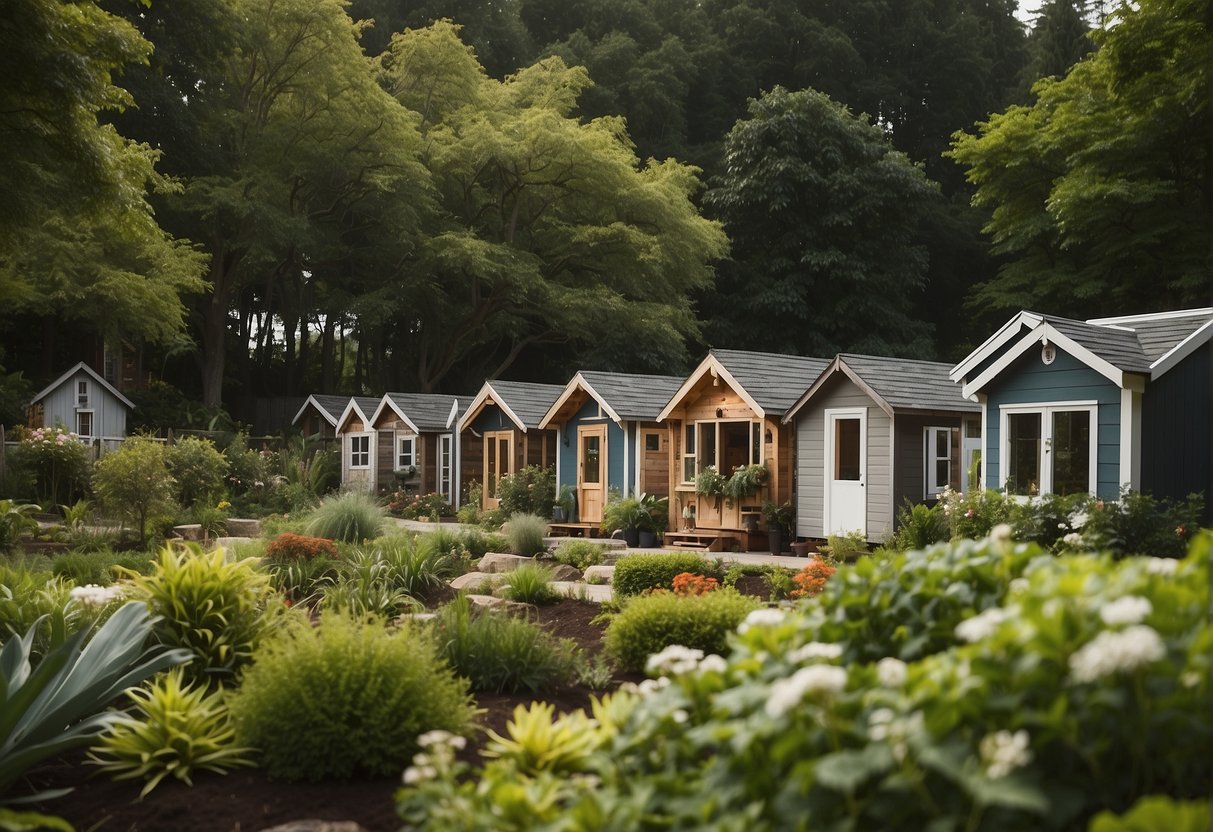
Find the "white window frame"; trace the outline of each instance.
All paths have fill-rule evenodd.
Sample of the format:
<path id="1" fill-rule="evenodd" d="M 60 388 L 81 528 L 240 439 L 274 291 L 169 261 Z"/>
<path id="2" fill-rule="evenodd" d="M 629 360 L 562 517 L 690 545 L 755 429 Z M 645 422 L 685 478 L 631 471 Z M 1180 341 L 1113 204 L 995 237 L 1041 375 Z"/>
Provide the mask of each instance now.
<path id="1" fill-rule="evenodd" d="M 925 446 L 924 475 L 924 494 L 926 498 L 935 497 L 942 493 L 949 483 L 945 482 L 941 484 L 936 481 L 935 477 L 939 461 L 945 459 L 948 463 L 949 477 L 952 466 L 952 432 L 959 430 L 955 427 L 929 426 L 924 428 Z M 947 437 L 948 457 L 941 457 L 936 453 L 937 443 L 937 437 L 938 433 L 944 433 Z M 956 490 L 965 491 L 963 483 Z M 965 474 L 962 470 L 962 479 Z"/>
<path id="2" fill-rule="evenodd" d="M 91 391 L 89 381 L 85 379 L 77 379 L 77 389 L 76 393 L 77 397 L 77 408 L 86 408 L 90 402 L 90 395 Z"/>
<path id="3" fill-rule="evenodd" d="M 369 470 L 371 461 L 372 433 L 351 433 L 348 454 L 349 470 Z M 365 456 L 365 462 L 360 464 L 356 461 L 360 456 Z M 360 451 L 357 446 L 365 442 L 365 448 Z"/>
<path id="4" fill-rule="evenodd" d="M 1093 400 L 1047 402 L 1016 404 L 1004 404 L 999 406 L 1000 431 L 999 436 L 999 475 L 1002 480 L 1001 491 L 1018 500 L 1027 501 L 1032 498 L 1028 495 L 1010 495 L 1006 486 L 1009 470 L 1009 444 L 1008 440 L 1009 418 L 1010 414 L 1039 414 L 1041 421 L 1040 455 L 1038 462 L 1040 477 L 1038 496 L 1053 493 L 1053 472 L 1052 459 L 1048 457 L 1053 439 L 1053 414 L 1060 412 L 1085 411 L 1089 413 L 1090 434 L 1089 443 L 1088 494 L 1095 495 L 1098 489 L 1098 402 Z"/>
<path id="5" fill-rule="evenodd" d="M 396 470 L 399 471 L 405 470 L 411 467 L 415 468 L 419 467 L 417 457 L 417 447 L 416 436 L 410 434 L 397 437 L 396 450 Z M 408 449 L 407 454 L 408 462 L 403 461 L 406 456 L 405 447 L 407 443 Z"/>
<path id="6" fill-rule="evenodd" d="M 75 431 L 78 436 L 85 438 L 91 439 L 96 437 L 96 427 L 95 411 L 92 409 L 77 409 L 75 412 Z M 89 414 L 90 431 L 86 433 L 80 431 L 80 416 L 83 414 Z"/>
<path id="7" fill-rule="evenodd" d="M 680 460 L 682 483 L 693 483 L 695 478 L 693 475 L 689 480 L 686 476 L 687 468 L 687 462 L 691 461 L 691 470 L 697 473 L 698 447 L 698 423 L 694 422 L 683 423 L 682 429 L 683 433 L 682 437 L 681 458 Z M 695 437 L 695 452 L 690 453 L 686 452 L 688 431 Z"/>
<path id="8" fill-rule="evenodd" d="M 451 498 L 452 466 L 454 458 L 453 449 L 453 434 L 441 434 L 439 438 L 438 453 L 438 470 L 439 486 L 438 491 L 449 499 Z"/>
<path id="9" fill-rule="evenodd" d="M 719 469 L 720 428 L 721 424 L 733 424 L 744 423 L 750 426 L 747 442 L 747 452 L 748 464 L 759 464 L 764 461 L 765 447 L 764 427 L 762 421 L 745 418 L 697 420 L 693 422 L 696 445 L 696 454 L 685 454 L 685 427 L 682 461 L 684 478 L 686 472 L 686 462 L 688 458 L 695 460 L 694 469 L 697 475 L 702 471 L 701 460 L 704 426 L 712 426 L 716 459 L 707 464 L 715 465 L 720 473 L 726 477 L 731 475 L 732 471 L 723 471 Z M 757 447 L 758 458 L 754 459 L 755 447 Z M 683 482 L 694 482 L 685 478 Z M 757 435 L 758 442 L 754 443 Z"/>

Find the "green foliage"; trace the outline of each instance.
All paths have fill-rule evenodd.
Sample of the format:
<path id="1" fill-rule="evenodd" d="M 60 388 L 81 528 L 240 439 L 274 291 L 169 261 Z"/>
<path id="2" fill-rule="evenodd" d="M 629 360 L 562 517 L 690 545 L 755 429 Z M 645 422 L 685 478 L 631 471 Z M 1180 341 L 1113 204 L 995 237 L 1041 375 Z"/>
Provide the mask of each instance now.
<path id="1" fill-rule="evenodd" d="M 544 517 L 536 514 L 520 514 L 512 514 L 503 527 L 503 532 L 508 542 L 509 551 L 516 555 L 527 556 L 535 556 L 546 551 L 545 538 L 547 534 L 548 522 Z"/>
<path id="2" fill-rule="evenodd" d="M 341 561 L 324 557 L 317 557 L 292 561 L 262 560 L 259 568 L 268 574 L 273 588 L 284 596 L 290 604 L 310 604 L 317 600 L 325 588 L 336 582 L 340 575 Z"/>
<path id="3" fill-rule="evenodd" d="M 68 634 L 83 628 L 93 620 L 80 605 L 69 603 L 73 586 L 71 582 L 55 576 L 48 570 L 21 564 L 7 564 L 0 562 L 0 642 L 6 642 L 29 632 L 35 633 L 29 650 L 36 661 L 63 641 Z M 47 627 L 35 627 L 36 622 L 48 620 Z"/>
<path id="4" fill-rule="evenodd" d="M 385 524 L 385 513 L 372 496 L 364 492 L 352 490 L 325 498 L 312 514 L 307 526 L 308 534 L 340 541 L 355 543 L 378 538 Z"/>
<path id="5" fill-rule="evenodd" d="M 423 631 L 407 626 L 388 632 L 379 621 L 358 621 L 339 614 L 325 613 L 316 627 L 306 620 L 297 620 L 276 638 L 264 644 L 229 702 L 239 744 L 259 749 L 260 766 L 273 778 L 313 781 L 396 774 L 418 748 L 417 737 L 424 732 L 439 729 L 459 733 L 469 731 L 473 711 L 463 682 L 442 664 L 432 639 Z"/>
<path id="6" fill-rule="evenodd" d="M 201 501 L 212 503 L 222 494 L 229 466 L 227 458 L 215 448 L 214 443 L 208 439 L 186 435 L 168 448 L 166 464 L 176 483 L 176 497 L 182 506 L 190 507 Z"/>
<path id="7" fill-rule="evenodd" d="M 171 510 L 173 490 L 175 482 L 167 466 L 168 451 L 165 445 L 149 437 L 137 436 L 126 439 L 118 450 L 107 454 L 98 461 L 93 474 L 93 488 L 106 510 L 126 521 L 135 521 L 141 543 L 147 541 L 148 519 L 156 513 Z"/>
<path id="8" fill-rule="evenodd" d="M 422 605 L 394 581 L 395 574 L 392 566 L 382 557 L 383 552 L 362 550 L 355 553 L 342 564 L 335 580 L 322 586 L 319 593 L 319 605 L 325 608 L 339 611 L 359 619 L 378 617 L 391 618 L 406 612 L 420 611 Z"/>
<path id="9" fill-rule="evenodd" d="M 669 507 L 669 498 L 643 493 L 639 497 L 640 505 L 646 515 L 638 528 L 642 531 L 661 533 L 665 531 L 668 525 Z"/>
<path id="10" fill-rule="evenodd" d="M 920 503 L 912 505 L 908 500 L 897 513 L 897 529 L 889 543 L 890 547 L 899 550 L 922 549 L 935 543 L 942 542 L 949 538 L 948 524 L 941 502 L 930 505 Z"/>
<path id="11" fill-rule="evenodd" d="M 648 510 L 639 499 L 633 497 L 623 498 L 610 499 L 603 508 L 601 526 L 602 531 L 609 533 L 619 530 L 634 529 L 651 530 L 651 516 Z"/>
<path id="12" fill-rule="evenodd" d="M 554 550 L 553 557 L 559 563 L 571 566 L 583 572 L 588 566 L 602 564 L 605 558 L 605 548 L 602 544 L 598 544 L 582 539 L 568 539 L 561 542 Z"/>
<path id="13" fill-rule="evenodd" d="M 92 465 L 91 450 L 80 438 L 61 427 L 35 428 L 21 435 L 21 440 L 8 456 L 7 464 L 12 467 L 11 476 L 15 482 L 27 483 L 35 500 L 45 506 L 69 503 L 81 496 L 87 487 Z"/>
<path id="14" fill-rule="evenodd" d="M 1170 832 L 1206 832 L 1210 827 L 1210 808 L 1208 800 L 1177 801 L 1165 796 L 1148 796 L 1140 799 L 1131 809 L 1120 815 L 1105 810 L 1095 817 L 1088 828 L 1088 832 L 1154 832 L 1161 829 Z"/>
<path id="15" fill-rule="evenodd" d="M 869 554 L 869 551 L 865 535 L 858 531 L 852 531 L 842 535 L 828 535 L 827 544 L 820 547 L 823 554 L 833 561 L 852 561 Z"/>
<path id="16" fill-rule="evenodd" d="M 554 468 L 530 464 L 511 475 L 501 477 L 497 485 L 497 495 L 502 513 L 510 518 L 517 514 L 525 514 L 547 517 L 551 515 L 551 508 L 555 499 L 555 473 Z"/>
<path id="17" fill-rule="evenodd" d="M 768 528 L 776 526 L 782 529 L 789 535 L 794 529 L 795 508 L 791 500 L 778 504 L 768 500 L 761 505 L 761 512 Z"/>
<path id="18" fill-rule="evenodd" d="M 613 591 L 619 596 L 638 595 L 648 590 L 659 589 L 671 590 L 674 577 L 686 572 L 707 577 L 723 578 L 721 567 L 717 561 L 709 561 L 696 554 L 688 553 L 674 553 L 670 554 L 630 555 L 618 560 L 612 579 Z"/>
<path id="19" fill-rule="evenodd" d="M 134 715 L 118 718 L 91 748 L 88 759 L 117 780 L 138 779 L 146 780 L 139 797 L 145 797 L 168 775 L 192 786 L 192 775 L 199 770 L 221 773 L 249 763 L 250 749 L 237 747 L 227 708 L 220 692 L 210 692 L 203 686 L 191 687 L 178 668 L 157 677 L 142 687 L 130 687 L 126 692 L 134 708 Z"/>
<path id="20" fill-rule="evenodd" d="M 184 670 L 186 679 L 191 682 L 201 681 L 207 686 L 231 684 L 249 661 L 259 641 L 279 623 L 278 608 L 268 577 L 257 570 L 254 560 L 227 562 L 222 548 L 206 554 L 195 544 L 176 549 L 164 547 L 153 562 L 153 569 L 149 575 L 132 575 L 130 596 L 144 601 L 157 619 L 153 633 L 156 641 L 167 646 L 187 649 L 195 658 Z"/>
<path id="21" fill-rule="evenodd" d="M 46 654 L 36 667 L 31 666 L 31 647 L 41 619 L 19 637 L 7 640 L 0 654 L 0 762 L 0 794 L 5 794 L 32 765 L 88 743 L 121 716 L 107 707 L 125 689 L 158 672 L 190 659 L 189 651 L 145 647 L 152 625 L 146 605 L 128 602 L 110 617 L 90 639 L 88 627 L 75 633 Z"/>
<path id="22" fill-rule="evenodd" d="M 108 586 L 113 584 L 128 572 L 147 573 L 151 567 L 151 556 L 145 552 L 130 552 L 116 553 L 110 550 L 104 549 L 97 551 L 73 551 L 55 555 L 51 561 L 51 570 L 56 576 L 78 585 L 93 585 Z"/>
<path id="23" fill-rule="evenodd" d="M 553 572 L 550 568 L 538 563 L 530 563 L 521 566 L 507 574 L 502 589 L 503 596 L 512 601 L 533 604 L 545 604 L 556 600 L 561 596 L 550 586 Z"/>
<path id="24" fill-rule="evenodd" d="M 475 611 L 466 597 L 461 596 L 437 610 L 436 634 L 441 654 L 458 675 L 468 678 L 473 690 L 496 693 L 525 691 L 534 694 L 570 683 L 576 671 L 577 647 L 571 640 L 555 638 L 533 622 L 491 610 Z"/>
<path id="25" fill-rule="evenodd" d="M 765 464 L 759 463 L 738 467 L 725 480 L 722 487 L 722 493 L 725 498 L 732 503 L 737 503 L 746 498 L 754 497 L 765 484 L 768 478 L 768 471 Z"/>
<path id="26" fill-rule="evenodd" d="M 681 596 L 665 593 L 656 593 L 630 600 L 621 613 L 613 618 L 604 637 L 604 651 L 625 670 L 636 672 L 644 670 L 648 657 L 672 645 L 701 650 L 706 654 L 726 655 L 729 651 L 728 637 L 749 614 L 761 605 L 757 600 L 727 588 L 697 596 Z"/>
<path id="27" fill-rule="evenodd" d="M 503 535 L 496 533 L 486 533 L 479 529 L 468 529 L 460 533 L 460 540 L 462 545 L 472 559 L 478 559 L 488 552 L 506 552 L 510 547 L 510 543 Z"/>
<path id="28" fill-rule="evenodd" d="M 483 753 L 485 757 L 511 761 L 521 773 L 533 776 L 541 772 L 550 772 L 568 775 L 583 769 L 588 761 L 589 755 L 599 743 L 592 725 L 581 710 L 554 718 L 555 706 L 546 703 L 532 702 L 529 708 L 520 704 L 515 707 L 512 720 L 507 723 L 507 738 L 489 730 L 489 742 Z"/>
<path id="29" fill-rule="evenodd" d="M 412 520 L 427 520 L 433 517 L 448 517 L 454 515 L 454 509 L 442 494 L 434 493 L 423 495 L 413 495 L 401 490 L 390 495 L 387 508 L 393 515 Z"/>
<path id="30" fill-rule="evenodd" d="M 41 510 L 40 506 L 33 504 L 18 504 L 10 500 L 0 500 L 0 553 L 11 551 L 19 536 L 24 532 L 38 530 L 37 521 L 31 516 Z"/>
<path id="31" fill-rule="evenodd" d="M 442 548 L 434 537 L 423 535 L 397 534 L 376 540 L 373 545 L 362 549 L 362 553 L 382 562 L 388 567 L 387 579 L 390 584 L 411 596 L 418 597 L 444 584 L 450 579 L 461 573 L 461 559 L 454 551 Z"/>
<path id="32" fill-rule="evenodd" d="M 17 811 L 7 807 L 0 806 L 0 829 L 4 832 L 45 832 L 49 830 L 53 832 L 75 832 L 74 827 L 62 818 L 31 811 Z"/>
<path id="33" fill-rule="evenodd" d="M 322 557 L 334 560 L 339 557 L 337 549 L 332 540 L 321 537 L 311 537 L 290 532 L 282 532 L 272 539 L 265 548 L 264 557 L 274 561 L 285 562 L 305 560 Z"/>
<path id="34" fill-rule="evenodd" d="M 698 496 L 713 497 L 723 497 L 727 478 L 713 465 L 707 465 L 697 475 L 695 479 L 695 492 Z"/>
<path id="35" fill-rule="evenodd" d="M 135 409 L 129 416 L 128 429 L 157 433 L 169 430 L 195 429 L 202 430 L 234 430 L 236 426 L 230 416 L 220 406 L 207 407 L 189 398 L 177 387 L 161 379 L 152 379 L 146 387 L 123 393 L 135 404 Z M 168 351 L 173 352 L 176 347 L 170 346 Z"/>

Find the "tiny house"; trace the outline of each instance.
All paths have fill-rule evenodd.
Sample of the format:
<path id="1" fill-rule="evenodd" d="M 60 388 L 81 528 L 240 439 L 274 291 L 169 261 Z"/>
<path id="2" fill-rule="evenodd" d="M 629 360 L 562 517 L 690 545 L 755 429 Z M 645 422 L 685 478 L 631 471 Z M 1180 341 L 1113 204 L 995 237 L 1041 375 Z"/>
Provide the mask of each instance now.
<path id="1" fill-rule="evenodd" d="M 714 550 L 737 544 L 746 549 L 762 546 L 753 531 L 765 499 L 780 504 L 793 498 L 793 429 L 782 421 L 785 413 L 828 365 L 827 359 L 730 350 L 712 350 L 685 380 L 659 414 L 658 421 L 668 425 L 669 455 L 670 530 L 677 530 L 693 521 L 695 528 L 666 532 L 666 541 L 690 545 L 699 541 Z M 767 467 L 766 483 L 752 499 L 732 502 L 696 493 L 696 478 L 710 466 L 727 477 L 738 467 L 759 463 Z"/>
<path id="2" fill-rule="evenodd" d="M 467 408 L 458 423 L 459 471 L 456 477 L 464 494 L 474 481 L 482 485 L 481 507 L 486 510 L 498 508 L 497 482 L 528 465 L 554 466 L 556 459 L 556 431 L 539 428 L 541 420 L 564 389 L 561 385 L 495 380 L 486 381 Z"/>
<path id="3" fill-rule="evenodd" d="M 1210 336 L 1213 331 L 1213 307 L 1079 321 L 1025 311 L 1016 315 L 952 370 L 951 377 L 982 410 L 983 486 L 1015 495 L 1090 493 L 1103 499 L 1117 499 L 1124 488 L 1177 500 L 1197 491 L 1205 493 L 1205 521 L 1209 520 L 1211 435 L 1210 384 Z"/>
<path id="4" fill-rule="evenodd" d="M 898 509 L 904 504 L 935 500 L 947 488 L 965 491 L 969 473 L 980 459 L 980 406 L 962 397 L 960 388 L 949 379 L 950 364 L 850 354 L 839 354 L 786 413 L 782 423 L 796 426 L 796 535 L 821 540 L 831 535 L 860 532 L 868 542 L 882 541 L 894 528 Z"/>
<path id="5" fill-rule="evenodd" d="M 134 408 L 134 404 L 88 365 L 81 361 L 33 397 L 28 408 L 28 422 L 31 427 L 52 427 L 60 425 L 90 444 L 98 442 L 114 445 L 127 436 L 127 416 Z"/>
<path id="6" fill-rule="evenodd" d="M 334 431 L 341 444 L 341 480 L 343 488 L 359 488 L 374 492 L 378 489 L 378 460 L 376 434 L 370 417 L 377 411 L 380 399 L 367 397 L 350 397 L 339 418 Z"/>
<path id="7" fill-rule="evenodd" d="M 376 437 L 376 482 L 380 490 L 392 490 L 398 483 L 419 494 L 438 493 L 455 506 L 459 497 L 455 471 L 458 457 L 457 426 L 459 418 L 471 402 L 472 398 L 441 394 L 407 393 L 386 393 L 370 418 Z"/>
<path id="8" fill-rule="evenodd" d="M 312 394 L 308 396 L 292 420 L 292 425 L 298 428 L 304 437 L 315 437 L 323 440 L 335 438 L 337 424 L 350 400 L 350 396 Z"/>
<path id="9" fill-rule="evenodd" d="M 539 423 L 539 427 L 557 431 L 556 475 L 558 488 L 566 485 L 575 490 L 576 515 L 568 520 L 593 526 L 600 523 L 610 489 L 626 497 L 643 493 L 663 497 L 669 496 L 669 469 L 668 428 L 656 422 L 657 415 L 682 383 L 681 377 L 582 371 L 573 377 Z"/>

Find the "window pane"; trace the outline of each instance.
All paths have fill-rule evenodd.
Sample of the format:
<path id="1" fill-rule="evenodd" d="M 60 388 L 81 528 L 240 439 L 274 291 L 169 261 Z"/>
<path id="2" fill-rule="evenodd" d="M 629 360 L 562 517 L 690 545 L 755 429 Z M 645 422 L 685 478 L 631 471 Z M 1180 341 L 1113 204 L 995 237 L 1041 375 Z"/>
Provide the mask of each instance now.
<path id="1" fill-rule="evenodd" d="M 835 423 L 834 462 L 834 479 L 841 481 L 858 481 L 860 477 L 860 419 L 836 419 Z"/>
<path id="2" fill-rule="evenodd" d="M 1009 493 L 1019 495 L 1035 495 L 1039 493 L 1040 473 L 1041 414 L 1037 413 L 1008 414 L 1008 460 L 1007 483 Z"/>
<path id="3" fill-rule="evenodd" d="M 485 444 L 486 461 L 487 467 L 485 488 L 487 497 L 494 497 L 496 489 L 497 469 L 497 441 L 495 437 L 488 437 Z"/>
<path id="4" fill-rule="evenodd" d="M 93 432 L 92 427 L 92 418 L 93 414 L 89 412 L 77 412 L 77 426 L 76 433 L 81 436 L 91 437 Z"/>
<path id="5" fill-rule="evenodd" d="M 763 431 L 761 422 L 755 422 L 751 424 L 752 445 L 749 464 L 757 464 L 762 458 L 762 439 Z"/>
<path id="6" fill-rule="evenodd" d="M 695 479 L 696 475 L 696 461 L 694 456 L 684 457 L 683 470 L 683 481 L 689 482 Z"/>
<path id="7" fill-rule="evenodd" d="M 946 460 L 950 456 L 949 451 L 950 447 L 948 430 L 935 430 L 936 448 L 935 457 Z"/>
<path id="8" fill-rule="evenodd" d="M 1062 495 L 1090 492 L 1090 411 L 1059 411 L 1052 415 L 1053 421 L 1052 461 L 1053 467 L 1053 492 Z"/>
<path id="9" fill-rule="evenodd" d="M 718 427 L 719 433 L 719 445 L 716 456 L 716 463 L 719 471 L 723 474 L 728 475 L 736 469 L 749 464 L 751 451 L 751 422 L 720 422 Z"/>
<path id="10" fill-rule="evenodd" d="M 696 451 L 695 434 L 696 436 L 696 426 L 693 424 L 687 424 L 685 431 L 685 444 L 684 453 L 690 455 L 694 455 Z"/>
<path id="11" fill-rule="evenodd" d="M 660 450 L 660 434 L 653 433 L 645 434 L 645 450 L 649 452 L 656 452 Z"/>
<path id="12" fill-rule="evenodd" d="M 583 444 L 582 448 L 583 482 L 590 484 L 597 484 L 601 482 L 600 469 L 601 465 L 600 452 L 600 437 L 587 435 L 582 438 Z"/>
<path id="13" fill-rule="evenodd" d="M 716 423 L 705 423 L 699 425 L 699 436 L 698 440 L 699 452 L 698 457 L 699 461 L 698 470 L 702 470 L 707 466 L 717 464 L 716 445 Z"/>
<path id="14" fill-rule="evenodd" d="M 941 489 L 950 483 L 949 476 L 949 462 L 945 459 L 940 459 L 936 461 L 935 481 L 935 485 Z"/>

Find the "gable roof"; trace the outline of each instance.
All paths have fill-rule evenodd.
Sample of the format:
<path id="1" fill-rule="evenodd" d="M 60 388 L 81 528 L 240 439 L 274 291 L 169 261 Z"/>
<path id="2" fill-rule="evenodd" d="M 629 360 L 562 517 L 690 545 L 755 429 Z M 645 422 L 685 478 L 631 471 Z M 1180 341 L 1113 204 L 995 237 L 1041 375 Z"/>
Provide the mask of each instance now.
<path id="1" fill-rule="evenodd" d="M 363 431 L 368 432 L 372 431 L 370 415 L 374 413 L 381 400 L 370 397 L 350 397 L 347 404 L 337 422 L 336 430 L 341 431 L 351 414 L 357 413 L 363 422 Z"/>
<path id="2" fill-rule="evenodd" d="M 949 379 L 950 365 L 945 363 L 857 354 L 839 354 L 811 386 L 784 415 L 783 422 L 788 423 L 826 384 L 838 372 L 847 376 L 891 416 L 898 412 L 931 411 L 980 412 L 980 405 L 962 396 L 960 387 Z"/>
<path id="3" fill-rule="evenodd" d="M 1139 384 L 1126 375 L 1158 378 L 1210 338 L 1213 328 L 1213 307 L 1082 321 L 1024 311 L 1019 313 L 950 371 L 950 379 L 965 382 L 963 392 L 966 397 L 980 390 L 1035 343 L 1051 341 L 1122 388 Z"/>
<path id="4" fill-rule="evenodd" d="M 831 362 L 827 359 L 759 352 L 713 349 L 685 381 L 658 416 L 658 421 L 667 418 L 681 399 L 685 397 L 708 372 L 723 378 L 759 416 L 781 417 Z"/>
<path id="5" fill-rule="evenodd" d="M 308 396 L 292 420 L 291 424 L 297 424 L 309 405 L 313 405 L 317 411 L 331 426 L 336 427 L 339 418 L 350 400 L 349 396 L 319 394 L 313 394 Z"/>
<path id="6" fill-rule="evenodd" d="M 549 427 L 564 405 L 575 397 L 578 391 L 597 401 L 607 415 L 617 423 L 627 420 L 655 421 L 659 413 L 683 381 L 680 377 L 657 375 L 616 373 L 597 371 L 579 371 L 565 386 L 561 394 L 546 412 L 539 425 L 542 429 Z"/>
<path id="7" fill-rule="evenodd" d="M 415 432 L 438 432 L 450 429 L 472 401 L 472 397 L 445 394 L 409 393 L 386 393 L 371 417 L 372 423 L 377 422 L 385 408 L 390 409 Z"/>
<path id="8" fill-rule="evenodd" d="M 459 431 L 466 429 L 485 407 L 495 403 L 517 427 L 524 432 L 530 429 L 538 429 L 545 414 L 564 389 L 563 385 L 497 380 L 488 380 L 483 386 L 459 419 Z"/>
<path id="9" fill-rule="evenodd" d="M 130 409 L 134 409 L 135 405 L 87 364 L 81 361 L 64 373 L 53 382 L 33 397 L 30 402 L 31 405 L 36 403 L 58 388 L 65 382 L 82 370 L 125 406 Z"/>

